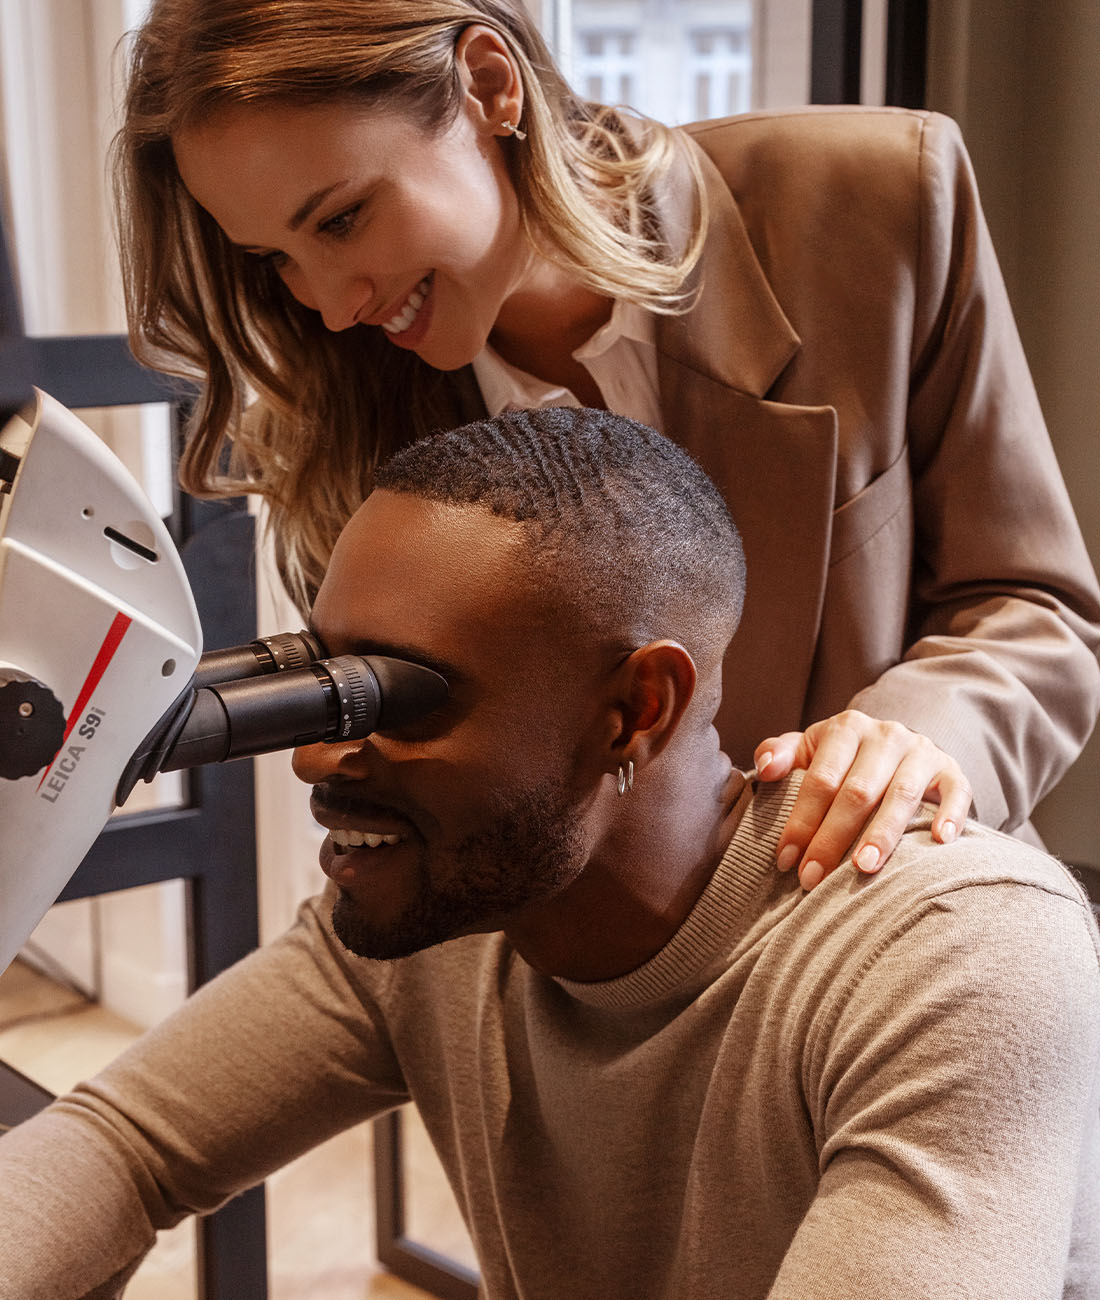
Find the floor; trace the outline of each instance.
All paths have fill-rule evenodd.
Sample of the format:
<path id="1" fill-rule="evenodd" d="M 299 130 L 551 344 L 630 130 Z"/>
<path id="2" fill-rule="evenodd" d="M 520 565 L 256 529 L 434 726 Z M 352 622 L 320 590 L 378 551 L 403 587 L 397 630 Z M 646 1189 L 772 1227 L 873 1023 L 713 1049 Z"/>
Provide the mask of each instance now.
<path id="1" fill-rule="evenodd" d="M 268 1182 L 269 1295 L 272 1300 L 419 1300 L 427 1294 L 381 1271 L 374 1257 L 370 1129 L 366 1125 L 336 1138 L 279 1172 Z M 55 1093 L 63 1090 L 108 1062 L 137 1035 L 131 1025 L 18 960 L 0 976 L 0 1058 Z M 406 1124 L 408 1215 L 412 1235 L 473 1266 L 472 1252 L 441 1172 L 418 1123 L 412 1117 Z M 162 1237 L 126 1291 L 127 1300 L 195 1300 L 193 1228 L 186 1224 Z"/>

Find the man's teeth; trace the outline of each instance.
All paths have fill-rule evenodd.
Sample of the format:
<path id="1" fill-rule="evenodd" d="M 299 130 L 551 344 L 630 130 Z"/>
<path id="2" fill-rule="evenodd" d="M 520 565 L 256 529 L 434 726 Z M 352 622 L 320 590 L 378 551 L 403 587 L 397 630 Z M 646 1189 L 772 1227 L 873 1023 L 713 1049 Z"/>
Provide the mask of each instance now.
<path id="1" fill-rule="evenodd" d="M 338 849 L 343 849 L 364 847 L 377 848 L 383 845 L 395 845 L 403 841 L 404 837 L 398 834 L 382 834 L 367 832 L 332 830 L 330 836 L 333 843 Z"/>
<path id="2" fill-rule="evenodd" d="M 415 320 L 427 296 L 430 285 L 429 278 L 424 278 L 409 296 L 401 311 L 388 321 L 383 323 L 382 328 L 392 334 L 399 334 L 405 332 Z"/>

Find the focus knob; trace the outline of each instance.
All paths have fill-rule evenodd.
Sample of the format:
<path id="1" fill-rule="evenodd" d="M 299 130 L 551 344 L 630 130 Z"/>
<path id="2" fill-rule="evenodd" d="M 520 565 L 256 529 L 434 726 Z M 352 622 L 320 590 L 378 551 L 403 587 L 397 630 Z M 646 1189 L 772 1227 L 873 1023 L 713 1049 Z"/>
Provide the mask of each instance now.
<path id="1" fill-rule="evenodd" d="M 61 746 L 65 730 L 65 717 L 62 705 L 47 687 L 35 680 L 12 680 L 0 686 L 0 778 L 14 780 L 35 775 L 51 762 Z"/>

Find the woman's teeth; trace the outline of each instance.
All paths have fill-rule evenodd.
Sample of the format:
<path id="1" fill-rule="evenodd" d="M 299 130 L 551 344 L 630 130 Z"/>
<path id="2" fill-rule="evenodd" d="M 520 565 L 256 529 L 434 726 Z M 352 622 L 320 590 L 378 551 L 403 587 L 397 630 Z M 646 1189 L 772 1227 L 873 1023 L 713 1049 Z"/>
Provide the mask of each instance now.
<path id="1" fill-rule="evenodd" d="M 391 334 L 399 334 L 407 331 L 415 320 L 427 296 L 430 285 L 430 278 L 424 278 L 409 296 L 400 312 L 388 321 L 383 323 L 382 328 Z"/>
<path id="2" fill-rule="evenodd" d="M 404 837 L 398 834 L 382 834 L 367 832 L 332 830 L 329 834 L 337 854 L 342 854 L 354 848 L 366 847 L 374 849 L 384 845 L 395 845 L 403 841 Z"/>

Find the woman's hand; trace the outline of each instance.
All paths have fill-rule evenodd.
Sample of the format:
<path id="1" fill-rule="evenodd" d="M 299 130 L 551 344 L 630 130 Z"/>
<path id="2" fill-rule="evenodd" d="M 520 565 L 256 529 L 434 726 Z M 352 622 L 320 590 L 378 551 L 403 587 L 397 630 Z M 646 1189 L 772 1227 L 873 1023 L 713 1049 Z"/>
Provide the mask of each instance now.
<path id="1" fill-rule="evenodd" d="M 799 732 L 790 732 L 763 741 L 754 752 L 760 780 L 778 780 L 797 767 L 807 771 L 790 817 L 777 844 L 777 864 L 781 871 L 797 866 L 802 887 L 811 889 L 836 867 L 851 847 L 857 868 L 869 874 L 878 870 L 891 854 L 921 800 L 940 804 L 931 826 L 932 835 L 943 844 L 953 840 L 968 814 L 972 798 L 970 786 L 958 763 L 923 736 L 897 722 L 878 720 L 851 708 Z"/>

